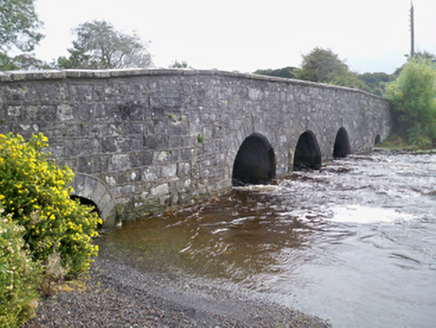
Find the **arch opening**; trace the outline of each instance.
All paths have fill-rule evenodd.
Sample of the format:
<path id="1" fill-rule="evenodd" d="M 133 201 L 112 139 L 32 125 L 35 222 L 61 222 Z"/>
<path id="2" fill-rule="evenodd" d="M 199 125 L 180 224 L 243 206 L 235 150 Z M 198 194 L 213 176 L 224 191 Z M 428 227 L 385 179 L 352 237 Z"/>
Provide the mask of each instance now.
<path id="1" fill-rule="evenodd" d="M 91 200 L 80 196 L 74 195 L 70 195 L 70 198 L 73 200 L 78 200 L 80 204 L 91 207 L 93 207 L 93 212 L 97 212 L 98 215 L 100 215 L 100 210 L 99 210 L 97 205 Z"/>
<path id="2" fill-rule="evenodd" d="M 92 212 L 96 212 L 99 217 L 101 217 L 101 213 L 97 205 L 95 202 L 87 198 L 76 195 L 70 195 L 70 198 L 73 200 L 78 200 L 80 204 L 85 206 L 92 207 L 91 213 Z M 98 224 L 98 229 L 102 228 L 102 224 Z"/>
<path id="3" fill-rule="evenodd" d="M 344 127 L 341 127 L 338 131 L 335 139 L 333 155 L 334 158 L 341 158 L 345 157 L 351 153 L 351 149 L 349 141 L 348 133 Z"/>
<path id="4" fill-rule="evenodd" d="M 110 227 L 121 224 L 120 217 L 115 199 L 106 185 L 102 180 L 97 177 L 82 173 L 76 173 L 70 185 L 74 189 L 70 196 L 73 198 L 77 198 L 86 205 L 93 205 L 97 210 L 100 217 L 103 221 L 103 227 Z"/>
<path id="5" fill-rule="evenodd" d="M 322 162 L 322 157 L 320 148 L 315 135 L 312 131 L 308 130 L 301 134 L 299 138 L 296 146 L 294 158 L 293 169 L 295 171 L 307 169 L 320 169 Z"/>
<path id="6" fill-rule="evenodd" d="M 234 162 L 232 177 L 232 186 L 238 186 L 250 184 L 265 184 L 276 177 L 276 162 L 274 150 L 266 137 L 258 133 L 253 133 L 244 140 L 239 149 Z"/>
<path id="7" fill-rule="evenodd" d="M 375 138 L 375 143 L 373 144 L 377 145 L 381 143 L 381 139 L 380 135 L 377 135 Z"/>

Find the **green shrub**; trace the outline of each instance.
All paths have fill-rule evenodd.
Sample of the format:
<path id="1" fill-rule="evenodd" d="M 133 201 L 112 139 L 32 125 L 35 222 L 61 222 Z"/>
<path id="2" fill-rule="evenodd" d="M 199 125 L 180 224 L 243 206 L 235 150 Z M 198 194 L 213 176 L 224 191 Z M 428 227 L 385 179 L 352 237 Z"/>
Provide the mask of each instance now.
<path id="1" fill-rule="evenodd" d="M 432 140 L 429 136 L 430 134 L 426 131 L 427 129 L 420 128 L 420 126 L 417 127 L 411 128 L 410 128 L 408 132 L 409 137 L 408 139 L 410 144 L 414 145 L 420 149 L 431 149 L 432 147 Z"/>
<path id="2" fill-rule="evenodd" d="M 411 58 L 404 67 L 398 78 L 393 82 L 389 84 L 386 92 L 386 96 L 392 103 L 393 114 L 395 125 L 397 132 L 404 136 L 407 136 L 409 144 L 427 148 L 432 146 L 432 141 L 436 142 L 436 70 L 434 64 L 426 59 L 420 58 Z"/>
<path id="3" fill-rule="evenodd" d="M 43 153 L 43 148 L 48 146 L 48 139 L 40 133 L 31 137 L 28 143 L 21 136 L 10 133 L 6 135 L 0 135 L 0 202 L 13 221 L 25 228 L 24 241 L 32 256 L 34 261 L 45 263 L 51 254 L 58 254 L 61 260 L 61 264 L 66 270 L 68 276 L 87 270 L 91 261 L 91 257 L 97 254 L 97 246 L 92 245 L 91 240 L 96 234 L 97 224 L 101 222 L 96 213 L 91 213 L 91 208 L 81 205 L 76 201 L 71 200 L 69 196 L 72 190 L 68 186 L 74 174 L 68 167 L 59 167 L 54 160 L 49 160 L 50 153 Z"/>
<path id="4" fill-rule="evenodd" d="M 38 270 L 32 261 L 29 252 L 25 249 L 23 237 L 25 233 L 24 227 L 17 225 L 10 216 L 6 217 L 2 216 L 3 210 L 0 205 L 0 327 L 19 327 L 34 315 L 38 300 L 37 285 L 39 274 Z"/>

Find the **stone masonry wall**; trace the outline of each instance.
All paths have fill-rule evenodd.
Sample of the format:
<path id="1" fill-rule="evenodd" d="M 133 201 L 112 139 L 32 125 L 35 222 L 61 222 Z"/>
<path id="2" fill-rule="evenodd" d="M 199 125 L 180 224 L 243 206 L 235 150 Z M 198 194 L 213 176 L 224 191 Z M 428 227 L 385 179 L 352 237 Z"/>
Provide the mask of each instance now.
<path id="1" fill-rule="evenodd" d="M 107 225 L 143 217 L 170 207 L 183 205 L 230 190 L 233 164 L 238 149 L 246 137 L 255 132 L 263 134 L 273 146 L 276 155 L 278 176 L 282 176 L 292 170 L 293 155 L 299 136 L 308 129 L 314 133 L 321 148 L 323 163 L 332 159 L 335 136 L 340 128 L 344 127 L 348 133 L 352 152 L 370 151 L 377 135 L 383 140 L 388 136 L 391 127 L 388 102 L 384 99 L 359 90 L 287 79 L 216 71 L 176 70 L 115 70 L 111 71 L 53 71 L 32 73 L 0 72 L 0 133 L 15 132 L 27 138 L 33 133 L 43 132 L 48 138 L 52 155 L 60 164 L 66 164 L 77 174 L 73 186 L 77 195 L 93 200 L 98 206 Z"/>

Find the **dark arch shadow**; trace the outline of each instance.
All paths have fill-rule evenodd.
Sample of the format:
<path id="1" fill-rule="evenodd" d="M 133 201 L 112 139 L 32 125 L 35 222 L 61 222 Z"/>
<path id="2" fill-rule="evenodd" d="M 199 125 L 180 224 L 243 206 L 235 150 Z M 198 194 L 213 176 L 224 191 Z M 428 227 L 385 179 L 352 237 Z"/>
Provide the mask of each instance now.
<path id="1" fill-rule="evenodd" d="M 375 139 L 375 145 L 377 145 L 381 143 L 381 139 L 380 135 L 377 135 Z"/>
<path id="2" fill-rule="evenodd" d="M 98 208 L 100 217 L 103 221 L 103 227 L 112 227 L 121 224 L 121 220 L 117 207 L 116 202 L 107 185 L 100 179 L 84 173 L 76 173 L 70 185 L 73 189 L 71 196 L 81 199 L 84 199 L 88 202 L 92 202 Z"/>
<path id="3" fill-rule="evenodd" d="M 334 158 L 338 158 L 345 157 L 351 153 L 351 151 L 348 134 L 345 128 L 341 127 L 338 131 L 335 139 L 333 155 Z"/>
<path id="4" fill-rule="evenodd" d="M 99 216 L 101 215 L 100 211 L 98 207 L 92 200 L 82 197 L 75 195 L 70 195 L 70 198 L 73 200 L 78 200 L 80 204 L 91 207 L 93 207 L 93 208 L 92 212 L 96 211 Z"/>
<path id="5" fill-rule="evenodd" d="M 99 217 L 101 217 L 101 213 L 97 205 L 92 200 L 82 197 L 75 195 L 70 195 L 70 198 L 73 200 L 78 200 L 80 204 L 91 207 L 93 208 L 91 212 L 95 212 L 97 213 Z M 99 229 L 103 226 L 100 224 L 98 224 L 98 229 Z"/>
<path id="6" fill-rule="evenodd" d="M 320 148 L 315 135 L 312 131 L 308 130 L 300 135 L 296 147 L 294 159 L 293 170 L 315 169 L 320 169 L 322 162 L 321 157 L 322 159 Z"/>
<path id="7" fill-rule="evenodd" d="M 233 167 L 232 180 L 233 186 L 238 186 L 250 184 L 264 184 L 276 177 L 276 163 L 274 150 L 266 137 L 258 133 L 253 133 L 244 140 L 239 149 L 235 159 Z"/>

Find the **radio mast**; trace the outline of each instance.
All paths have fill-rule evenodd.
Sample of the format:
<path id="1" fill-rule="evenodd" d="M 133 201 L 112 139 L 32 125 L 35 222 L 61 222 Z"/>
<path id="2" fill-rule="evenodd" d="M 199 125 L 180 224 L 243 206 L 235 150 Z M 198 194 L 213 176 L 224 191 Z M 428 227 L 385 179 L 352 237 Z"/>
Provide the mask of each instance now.
<path id="1" fill-rule="evenodd" d="M 415 56 L 414 43 L 414 12 L 413 1 L 411 1 L 410 19 L 411 37 L 411 48 L 410 57 L 414 57 Z"/>

